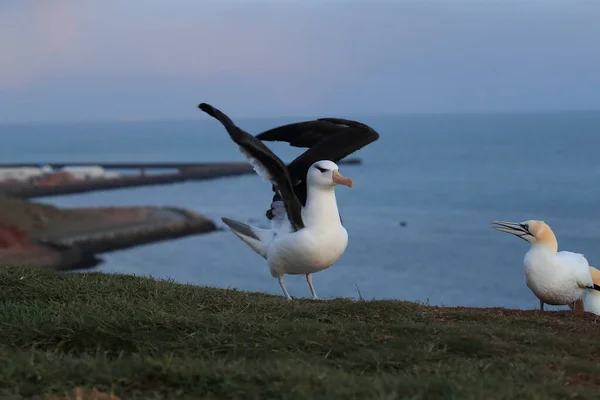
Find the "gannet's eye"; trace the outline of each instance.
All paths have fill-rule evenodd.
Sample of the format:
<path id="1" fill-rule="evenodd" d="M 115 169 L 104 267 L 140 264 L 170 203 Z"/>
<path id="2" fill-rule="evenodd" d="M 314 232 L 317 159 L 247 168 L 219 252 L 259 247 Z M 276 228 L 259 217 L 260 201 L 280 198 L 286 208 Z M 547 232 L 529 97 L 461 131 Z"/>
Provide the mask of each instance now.
<path id="1" fill-rule="evenodd" d="M 522 228 L 528 232 L 529 232 L 529 228 L 528 224 L 520 224 Z"/>
<path id="2" fill-rule="evenodd" d="M 323 173 L 327 171 L 327 169 L 319 167 L 320 166 L 316 166 L 316 167 L 319 171 Z"/>

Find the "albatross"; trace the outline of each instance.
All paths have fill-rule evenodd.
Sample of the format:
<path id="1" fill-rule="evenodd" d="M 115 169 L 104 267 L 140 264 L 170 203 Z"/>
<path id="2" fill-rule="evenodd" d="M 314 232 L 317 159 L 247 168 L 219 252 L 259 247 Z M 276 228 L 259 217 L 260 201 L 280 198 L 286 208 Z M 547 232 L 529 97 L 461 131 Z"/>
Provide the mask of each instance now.
<path id="1" fill-rule="evenodd" d="M 558 240 L 549 225 L 543 221 L 535 220 L 529 220 L 520 223 L 500 221 L 493 221 L 493 229 L 514 235 L 530 243 L 530 248 L 524 258 L 526 284 L 540 301 L 540 310 L 544 310 L 544 304 L 557 305 L 568 305 L 573 310 L 586 310 L 600 315 L 600 271 L 589 265 L 588 261 L 582 254 L 565 251 L 558 252 Z M 584 303 L 583 296 L 589 289 L 588 295 Z"/>
<path id="2" fill-rule="evenodd" d="M 285 286 L 284 275 L 305 275 L 313 299 L 318 299 L 312 280 L 312 274 L 328 268 L 340 259 L 347 247 L 348 234 L 342 223 L 338 208 L 334 189 L 337 185 L 354 186 L 353 180 L 342 175 L 336 162 L 377 139 L 380 135 L 368 126 L 357 121 L 335 118 L 325 118 L 280 126 L 255 136 L 238 127 L 225 113 L 207 103 L 202 103 L 197 107 L 219 121 L 259 175 L 271 183 L 274 194 L 266 215 L 271 225 L 270 229 L 263 229 L 224 217 L 222 219 L 235 235 L 266 260 L 272 277 L 277 278 L 286 299 L 292 300 Z M 296 147 L 309 148 L 287 165 L 265 145 L 262 141 L 282 141 Z"/>

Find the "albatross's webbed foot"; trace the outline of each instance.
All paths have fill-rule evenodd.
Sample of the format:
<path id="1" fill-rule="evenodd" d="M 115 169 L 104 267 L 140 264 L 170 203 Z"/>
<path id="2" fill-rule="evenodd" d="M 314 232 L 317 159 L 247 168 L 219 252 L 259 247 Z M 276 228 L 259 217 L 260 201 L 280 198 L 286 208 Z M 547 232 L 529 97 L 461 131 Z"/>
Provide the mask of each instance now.
<path id="1" fill-rule="evenodd" d="M 283 291 L 284 295 L 288 301 L 291 301 L 292 299 L 287 290 L 285 286 L 284 280 L 283 276 L 278 277 L 279 283 Z"/>

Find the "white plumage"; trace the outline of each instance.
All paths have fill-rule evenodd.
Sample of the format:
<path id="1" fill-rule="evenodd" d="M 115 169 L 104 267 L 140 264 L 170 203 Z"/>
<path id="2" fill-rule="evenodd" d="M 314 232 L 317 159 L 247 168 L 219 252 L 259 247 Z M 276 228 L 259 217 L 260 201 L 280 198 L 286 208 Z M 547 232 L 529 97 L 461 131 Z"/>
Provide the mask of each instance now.
<path id="1" fill-rule="evenodd" d="M 576 302 L 580 302 L 588 291 L 588 297 L 584 303 L 585 309 L 600 314 L 600 299 L 598 292 L 599 287 L 594 280 L 594 273 L 600 273 L 589 265 L 588 261 L 582 254 L 565 251 L 558 252 L 558 242 L 550 227 L 544 221 L 530 220 L 521 223 L 494 221 L 494 229 L 503 232 L 512 234 L 530 243 L 530 248 L 524 258 L 525 277 L 527 285 L 540 301 L 540 309 L 543 310 L 543 304 L 558 305 L 568 305 L 576 310 Z"/>
<path id="2" fill-rule="evenodd" d="M 272 276 L 278 278 L 286 299 L 291 299 L 285 287 L 283 275 L 288 274 L 293 275 L 302 274 L 307 275 L 307 279 L 313 298 L 318 298 L 314 289 L 310 274 L 324 270 L 334 264 L 343 254 L 349 241 L 346 229 L 342 226 L 337 205 L 332 176 L 339 169 L 335 163 L 328 161 L 321 161 L 314 164 L 307 175 L 307 203 L 302 209 L 302 217 L 305 227 L 297 231 L 292 231 L 282 201 L 275 201 L 272 205 L 274 217 L 271 221 L 271 229 L 258 228 L 227 219 L 223 220 L 231 227 L 233 232 L 256 252 L 268 261 L 268 266 Z M 317 167 L 328 171 L 323 173 Z"/>
<path id="3" fill-rule="evenodd" d="M 587 294 L 585 299 L 584 306 L 585 311 L 600 315 L 600 292 L 596 290 L 590 290 Z"/>
<path id="4" fill-rule="evenodd" d="M 273 181 L 273 176 L 269 173 L 268 169 L 264 167 L 261 163 L 252 157 L 252 155 L 241 146 L 239 146 L 239 149 L 246 158 L 249 163 L 253 168 L 256 173 L 266 181 Z"/>
<path id="5" fill-rule="evenodd" d="M 571 304 L 581 298 L 589 287 L 593 287 L 593 282 L 589 270 L 589 265 L 585 257 L 581 254 L 564 251 L 553 254 L 546 246 L 538 244 L 531 247 L 524 257 L 526 284 L 538 298 L 546 304 L 555 305 Z"/>

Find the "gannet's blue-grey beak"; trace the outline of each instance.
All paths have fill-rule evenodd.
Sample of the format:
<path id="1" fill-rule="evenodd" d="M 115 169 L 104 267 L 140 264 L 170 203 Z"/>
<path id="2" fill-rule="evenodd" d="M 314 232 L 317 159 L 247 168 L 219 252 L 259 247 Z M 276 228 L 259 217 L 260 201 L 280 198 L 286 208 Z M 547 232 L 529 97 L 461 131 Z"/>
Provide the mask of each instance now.
<path id="1" fill-rule="evenodd" d="M 529 226 L 524 223 L 518 223 L 502 221 L 494 221 L 491 223 L 498 226 L 492 226 L 492 228 L 498 231 L 507 233 L 512 234 L 523 239 L 527 241 L 526 236 L 533 236 L 529 230 Z"/>

